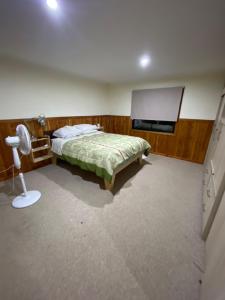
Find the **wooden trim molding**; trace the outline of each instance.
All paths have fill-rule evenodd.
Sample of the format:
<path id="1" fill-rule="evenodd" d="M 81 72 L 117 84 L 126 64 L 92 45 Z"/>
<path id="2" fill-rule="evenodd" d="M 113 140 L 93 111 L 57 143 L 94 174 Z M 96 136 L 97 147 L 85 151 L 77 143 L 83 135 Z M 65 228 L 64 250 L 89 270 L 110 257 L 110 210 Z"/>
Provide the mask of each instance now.
<path id="1" fill-rule="evenodd" d="M 100 124 L 104 127 L 105 131 L 111 133 L 124 134 L 141 137 L 147 140 L 152 145 L 152 153 L 158 154 L 198 163 L 203 163 L 204 161 L 210 138 L 214 121 L 210 120 L 179 119 L 176 125 L 175 134 L 163 134 L 154 132 L 135 130 L 132 129 L 132 122 L 129 116 L 102 115 L 94 116 L 79 116 L 57 117 L 46 118 L 46 126 L 43 131 L 36 119 L 22 119 L 0 120 L 0 171 L 8 168 L 13 163 L 12 158 L 11 148 L 5 144 L 5 137 L 15 135 L 15 130 L 17 125 L 26 122 L 34 136 L 43 136 L 43 132 L 57 129 L 66 125 L 72 125 L 82 123 Z M 22 171 L 25 172 L 41 167 L 52 162 L 48 160 L 34 164 L 29 156 L 24 156 L 22 159 Z M 12 177 L 12 170 L 9 170 L 4 173 L 0 173 L 0 181 Z"/>

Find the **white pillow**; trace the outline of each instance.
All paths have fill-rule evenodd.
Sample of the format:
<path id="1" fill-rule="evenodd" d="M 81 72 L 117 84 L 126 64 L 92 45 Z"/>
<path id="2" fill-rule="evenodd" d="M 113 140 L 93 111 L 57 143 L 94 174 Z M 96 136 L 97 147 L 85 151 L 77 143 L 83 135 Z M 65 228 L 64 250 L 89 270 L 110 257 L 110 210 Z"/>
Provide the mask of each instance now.
<path id="1" fill-rule="evenodd" d="M 80 135 L 81 134 L 82 134 L 81 130 L 78 129 L 73 127 L 74 126 L 65 126 L 61 128 L 60 128 L 53 132 L 53 136 L 60 138 L 68 138 Z"/>
<path id="2" fill-rule="evenodd" d="M 82 135 L 92 133 L 98 132 L 98 130 L 94 129 L 95 130 L 91 129 L 86 129 L 88 130 L 81 130 L 81 133 Z"/>
<path id="3" fill-rule="evenodd" d="M 97 126 L 96 125 L 88 124 L 77 124 L 79 125 L 74 125 L 73 127 L 83 131 L 84 130 L 96 130 L 97 128 Z"/>

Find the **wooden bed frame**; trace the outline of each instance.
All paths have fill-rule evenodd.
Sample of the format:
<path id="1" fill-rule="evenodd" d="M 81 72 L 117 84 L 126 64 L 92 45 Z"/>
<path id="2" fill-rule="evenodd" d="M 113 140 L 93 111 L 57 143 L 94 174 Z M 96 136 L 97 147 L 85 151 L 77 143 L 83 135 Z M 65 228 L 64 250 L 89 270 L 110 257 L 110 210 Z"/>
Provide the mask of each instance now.
<path id="1" fill-rule="evenodd" d="M 120 165 L 115 169 L 112 177 L 112 181 L 110 182 L 109 182 L 105 179 L 104 178 L 105 189 L 110 191 L 112 190 L 114 186 L 115 178 L 116 174 L 117 174 L 129 165 L 135 161 L 138 161 L 141 166 L 142 162 L 142 156 L 144 153 L 144 151 L 140 151 L 142 152 L 138 152 L 137 154 Z M 61 159 L 62 158 L 58 155 L 52 152 L 53 156 L 52 160 L 53 164 L 57 164 L 57 159 Z"/>

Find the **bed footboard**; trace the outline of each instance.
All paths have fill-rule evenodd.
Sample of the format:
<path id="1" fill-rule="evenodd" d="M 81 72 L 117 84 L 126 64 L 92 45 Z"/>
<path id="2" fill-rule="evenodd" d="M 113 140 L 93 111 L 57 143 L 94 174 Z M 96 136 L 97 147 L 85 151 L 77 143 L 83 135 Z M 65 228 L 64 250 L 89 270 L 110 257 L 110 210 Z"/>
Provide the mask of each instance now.
<path id="1" fill-rule="evenodd" d="M 52 164 L 55 164 L 56 166 L 57 162 L 57 158 L 58 158 L 56 154 L 53 152 L 52 151 L 53 156 L 52 157 Z"/>
<path id="2" fill-rule="evenodd" d="M 128 160 L 123 164 L 122 165 L 117 167 L 117 169 L 115 169 L 112 179 L 111 183 L 110 181 L 109 183 L 105 178 L 104 181 L 105 185 L 105 189 L 110 191 L 112 190 L 114 186 L 115 178 L 116 174 L 117 174 L 122 170 L 135 161 L 138 161 L 141 166 L 142 164 L 142 156 L 144 152 L 142 151 L 140 152 L 133 157 Z"/>
<path id="3" fill-rule="evenodd" d="M 135 161 L 137 161 L 141 166 L 142 164 L 142 159 L 143 151 L 142 151 L 138 153 L 133 157 L 124 162 L 123 164 L 117 167 L 114 171 L 111 182 L 110 182 L 105 179 L 104 180 L 105 189 L 111 191 L 113 189 L 116 175 L 117 174 L 122 170 Z M 57 164 L 57 159 L 60 159 L 60 156 L 56 155 L 58 154 L 53 153 L 52 162 L 53 164 Z"/>
<path id="4" fill-rule="evenodd" d="M 111 191 L 113 188 L 115 180 L 115 173 L 112 178 L 112 180 L 113 181 L 109 182 L 105 179 L 104 178 L 105 189 Z"/>

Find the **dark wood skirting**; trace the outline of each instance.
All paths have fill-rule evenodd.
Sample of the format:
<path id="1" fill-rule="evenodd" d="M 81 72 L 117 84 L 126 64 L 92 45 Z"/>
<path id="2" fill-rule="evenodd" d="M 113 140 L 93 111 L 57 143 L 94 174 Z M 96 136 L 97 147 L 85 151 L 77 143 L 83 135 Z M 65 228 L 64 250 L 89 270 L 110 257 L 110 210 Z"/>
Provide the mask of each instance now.
<path id="1" fill-rule="evenodd" d="M 207 120 L 180 119 L 177 123 L 175 133 L 173 134 L 167 134 L 150 132 L 146 131 L 132 130 L 131 124 L 131 120 L 129 116 L 117 116 L 102 115 L 98 116 L 79 116 L 57 117 L 47 118 L 47 124 L 44 131 L 54 130 L 63 126 L 84 123 L 88 123 L 95 124 L 100 123 L 104 128 L 106 132 L 131 135 L 141 137 L 147 140 L 152 145 L 152 153 L 168 156 L 199 163 L 203 163 L 206 153 L 213 126 L 213 120 Z M 0 171 L 8 168 L 13 162 L 11 148 L 5 144 L 5 137 L 15 135 L 15 130 L 17 125 L 26 122 L 25 126 L 27 123 L 34 136 L 43 136 L 43 130 L 38 124 L 36 119 L 15 119 L 13 120 L 0 120 Z M 35 169 L 50 163 L 50 160 L 41 162 L 36 164 L 33 164 L 29 156 L 24 156 L 22 159 L 22 171 L 25 172 Z M 4 173 L 0 173 L 0 180 L 4 180 L 12 176 L 12 169 Z"/>

